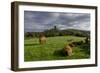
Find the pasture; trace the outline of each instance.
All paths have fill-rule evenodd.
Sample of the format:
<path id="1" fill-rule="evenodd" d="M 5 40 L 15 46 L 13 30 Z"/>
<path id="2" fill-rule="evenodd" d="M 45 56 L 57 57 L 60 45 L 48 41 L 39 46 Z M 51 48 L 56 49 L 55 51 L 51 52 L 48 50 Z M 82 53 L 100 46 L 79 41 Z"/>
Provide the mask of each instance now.
<path id="1" fill-rule="evenodd" d="M 90 45 L 88 44 L 84 44 L 76 46 L 73 48 L 73 55 L 71 56 L 67 56 L 63 53 L 62 48 L 63 50 L 64 45 L 69 44 L 71 40 L 76 41 L 80 41 L 84 39 L 85 37 L 70 36 L 58 36 L 54 37 L 48 37 L 47 40 L 46 44 L 41 45 L 39 42 L 39 39 L 37 38 L 25 38 L 24 41 L 24 61 L 42 61 L 46 60 L 44 61 L 49 60 L 62 60 L 67 59 L 65 60 L 70 59 L 83 59 L 90 58 Z"/>

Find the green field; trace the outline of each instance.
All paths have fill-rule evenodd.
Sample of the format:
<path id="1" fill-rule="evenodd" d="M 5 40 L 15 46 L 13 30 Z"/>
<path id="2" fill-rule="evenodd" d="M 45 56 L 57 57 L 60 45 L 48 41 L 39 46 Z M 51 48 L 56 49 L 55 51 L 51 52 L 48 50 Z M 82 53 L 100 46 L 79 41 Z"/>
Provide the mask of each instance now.
<path id="1" fill-rule="evenodd" d="M 90 58 L 90 45 L 88 44 L 84 44 L 76 46 L 73 48 L 73 55 L 71 56 L 67 56 L 64 54 L 63 54 L 62 50 L 65 44 L 71 43 L 69 41 L 71 40 L 76 41 L 80 41 L 84 39 L 84 37 L 69 36 L 58 36 L 56 37 L 48 37 L 47 40 L 46 44 L 43 45 L 39 44 L 39 42 L 38 38 L 25 38 L 24 43 L 24 49 L 25 47 L 24 52 L 24 61 L 36 61 L 51 60 L 56 60 L 71 59 L 83 59 Z"/>

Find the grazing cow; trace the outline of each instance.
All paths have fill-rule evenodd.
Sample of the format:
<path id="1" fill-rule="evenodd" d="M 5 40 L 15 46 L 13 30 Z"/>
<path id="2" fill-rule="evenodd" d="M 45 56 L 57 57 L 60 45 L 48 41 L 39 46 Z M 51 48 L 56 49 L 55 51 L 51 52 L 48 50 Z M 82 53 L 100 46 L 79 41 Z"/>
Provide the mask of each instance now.
<path id="1" fill-rule="evenodd" d="M 72 56 L 72 47 L 69 45 L 65 45 L 64 50 L 65 54 L 69 56 Z"/>
<path id="2" fill-rule="evenodd" d="M 73 45 L 77 46 L 77 42 L 73 41 L 75 42 L 72 42 Z"/>
<path id="3" fill-rule="evenodd" d="M 69 45 L 70 47 L 74 47 L 76 46 L 72 43 L 70 43 Z"/>
<path id="4" fill-rule="evenodd" d="M 46 38 L 44 34 L 42 33 L 40 33 L 39 40 L 40 44 L 45 44 L 46 42 Z"/>
<path id="5" fill-rule="evenodd" d="M 82 41 L 77 41 L 75 43 L 75 41 L 71 43 L 75 46 L 84 44 L 84 40 L 80 40 Z"/>

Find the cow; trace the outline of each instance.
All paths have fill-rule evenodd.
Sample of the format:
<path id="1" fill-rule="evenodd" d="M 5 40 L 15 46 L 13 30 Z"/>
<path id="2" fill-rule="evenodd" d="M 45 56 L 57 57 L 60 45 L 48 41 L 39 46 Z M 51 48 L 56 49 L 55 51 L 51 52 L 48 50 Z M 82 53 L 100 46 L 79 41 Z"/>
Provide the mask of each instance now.
<path id="1" fill-rule="evenodd" d="M 39 43 L 42 44 L 46 44 L 46 38 L 44 34 L 42 33 L 40 33 L 39 38 Z"/>
<path id="2" fill-rule="evenodd" d="M 64 50 L 65 54 L 69 56 L 72 56 L 72 47 L 69 45 L 65 45 Z"/>

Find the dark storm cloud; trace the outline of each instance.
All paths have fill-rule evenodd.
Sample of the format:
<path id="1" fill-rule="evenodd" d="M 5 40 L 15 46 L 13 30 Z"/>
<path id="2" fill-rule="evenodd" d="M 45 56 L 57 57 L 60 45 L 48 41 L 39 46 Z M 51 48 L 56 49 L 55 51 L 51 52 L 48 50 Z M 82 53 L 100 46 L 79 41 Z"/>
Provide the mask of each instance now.
<path id="1" fill-rule="evenodd" d="M 67 13 L 53 12 L 44 12 L 30 11 L 24 11 L 24 22 L 25 26 L 24 24 L 25 31 L 44 31 L 45 29 L 49 29 L 55 27 L 53 26 L 57 26 L 60 30 L 72 28 L 73 29 L 74 29 L 89 30 L 90 28 L 90 14 L 84 13 Z"/>

